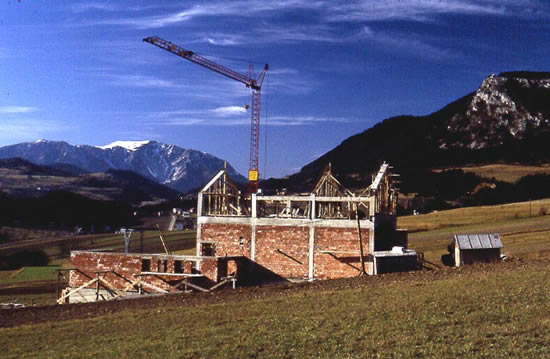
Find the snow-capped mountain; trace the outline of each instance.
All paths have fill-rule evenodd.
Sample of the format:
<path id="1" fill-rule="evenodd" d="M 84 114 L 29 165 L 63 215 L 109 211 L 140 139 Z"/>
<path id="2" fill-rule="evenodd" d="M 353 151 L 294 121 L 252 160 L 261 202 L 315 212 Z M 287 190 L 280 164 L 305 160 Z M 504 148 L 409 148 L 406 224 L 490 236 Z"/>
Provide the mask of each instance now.
<path id="1" fill-rule="evenodd" d="M 158 183 L 162 184 L 182 192 L 185 192 L 203 185 L 215 175 L 223 166 L 223 160 L 207 153 L 149 140 L 145 141 L 117 141 L 104 146 L 71 145 L 63 141 L 38 140 L 34 142 L 22 143 L 10 146 L 0 147 L 0 158 L 8 158 L 19 157 L 39 165 L 69 164 L 90 172 L 104 172 L 110 169 L 127 170 L 135 172 Z M 236 172 L 228 163 L 227 167 L 231 177 L 238 182 L 246 182 L 245 178 Z"/>
<path id="2" fill-rule="evenodd" d="M 113 142 L 110 144 L 102 146 L 96 146 L 97 148 L 106 149 L 112 149 L 116 147 L 121 147 L 126 149 L 130 151 L 136 151 L 138 148 L 151 142 L 150 140 L 146 140 L 144 141 L 117 141 Z"/>

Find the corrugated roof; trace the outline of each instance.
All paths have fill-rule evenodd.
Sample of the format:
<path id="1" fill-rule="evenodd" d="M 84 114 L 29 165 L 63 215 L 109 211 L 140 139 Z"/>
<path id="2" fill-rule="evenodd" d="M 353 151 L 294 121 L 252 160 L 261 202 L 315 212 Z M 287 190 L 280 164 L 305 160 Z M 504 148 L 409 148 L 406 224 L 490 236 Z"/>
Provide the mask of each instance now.
<path id="1" fill-rule="evenodd" d="M 500 238 L 498 234 L 462 234 L 460 235 L 454 235 L 453 239 L 457 244 L 459 249 L 463 250 L 474 249 L 483 249 L 500 248 L 504 248 Z"/>

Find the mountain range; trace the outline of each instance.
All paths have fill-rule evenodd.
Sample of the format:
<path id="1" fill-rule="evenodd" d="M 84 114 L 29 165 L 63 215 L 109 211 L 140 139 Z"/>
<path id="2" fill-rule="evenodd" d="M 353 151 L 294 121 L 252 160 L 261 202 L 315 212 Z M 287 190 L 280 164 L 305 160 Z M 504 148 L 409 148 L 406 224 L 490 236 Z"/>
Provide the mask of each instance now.
<path id="1" fill-rule="evenodd" d="M 262 182 L 261 186 L 266 192 L 284 187 L 291 191 L 310 191 L 326 166 L 331 163 L 332 171 L 343 184 L 352 189 L 362 188 L 370 184 L 372 175 L 383 161 L 389 162 L 401 176 L 401 191 L 405 193 L 415 192 L 432 196 L 438 191 L 447 193 L 447 199 L 462 195 L 484 180 L 471 177 L 467 178 L 459 173 L 447 173 L 441 169 L 492 163 L 513 163 L 534 164 L 550 162 L 550 73 L 517 71 L 490 75 L 481 82 L 479 88 L 433 113 L 425 116 L 398 116 L 387 119 L 360 133 L 350 137 L 333 149 L 314 161 L 306 165 L 297 173 L 282 179 L 270 179 Z M 132 171 L 150 180 L 181 192 L 186 192 L 204 185 L 223 167 L 223 160 L 206 153 L 152 141 L 118 141 L 106 146 L 71 145 L 61 141 L 39 141 L 0 147 L 0 158 L 19 157 L 36 164 L 45 165 L 57 170 L 77 176 L 92 172 L 105 172 L 111 170 Z M 230 176 L 237 182 L 243 183 L 247 180 L 227 164 Z"/>
<path id="2" fill-rule="evenodd" d="M 85 173 L 94 173 L 112 170 L 132 171 L 148 179 L 183 193 L 199 187 L 208 182 L 224 165 L 224 160 L 204 152 L 199 151 L 153 141 L 117 141 L 105 146 L 71 145 L 63 141 L 38 140 L 34 142 L 30 142 L 0 147 L 0 158 L 21 158 L 38 165 L 44 165 L 77 175 Z M 245 183 L 246 179 L 227 164 L 227 168 L 231 177 L 237 182 Z"/>
<path id="3" fill-rule="evenodd" d="M 311 189 L 328 163 L 332 164 L 332 172 L 348 187 L 359 188 L 369 184 L 373 173 L 384 160 L 391 163 L 402 176 L 402 191 L 415 193 L 435 168 L 443 168 L 469 164 L 504 163 L 548 163 L 550 159 L 550 73 L 517 71 L 491 75 L 484 79 L 477 90 L 451 103 L 438 111 L 426 116 L 398 116 L 387 119 L 361 133 L 350 137 L 333 149 L 302 168 L 299 172 L 284 179 L 268 179 L 263 185 L 268 188 L 284 187 L 296 191 L 306 191 Z"/>

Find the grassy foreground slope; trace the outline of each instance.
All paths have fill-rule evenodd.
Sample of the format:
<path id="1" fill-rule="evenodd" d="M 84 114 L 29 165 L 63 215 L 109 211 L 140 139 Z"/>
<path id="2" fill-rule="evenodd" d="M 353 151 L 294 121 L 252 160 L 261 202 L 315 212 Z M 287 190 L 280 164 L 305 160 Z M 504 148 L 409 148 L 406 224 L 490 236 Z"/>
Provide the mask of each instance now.
<path id="1" fill-rule="evenodd" d="M 529 358 L 550 357 L 550 260 L 533 260 L 440 271 L 357 278 L 341 282 L 340 286 L 305 286 L 298 290 L 280 290 L 242 302 L 228 297 L 222 301 L 216 300 L 215 294 L 198 304 L 188 305 L 184 295 L 177 296 L 170 304 L 154 305 L 144 309 L 117 310 L 114 314 L 78 320 L 58 321 L 0 329 L 0 341 L 6 358 L 45 357 L 163 357 L 167 358 L 228 357 L 312 357 L 335 358 L 358 357 L 418 357 L 451 358 L 502 357 Z"/>

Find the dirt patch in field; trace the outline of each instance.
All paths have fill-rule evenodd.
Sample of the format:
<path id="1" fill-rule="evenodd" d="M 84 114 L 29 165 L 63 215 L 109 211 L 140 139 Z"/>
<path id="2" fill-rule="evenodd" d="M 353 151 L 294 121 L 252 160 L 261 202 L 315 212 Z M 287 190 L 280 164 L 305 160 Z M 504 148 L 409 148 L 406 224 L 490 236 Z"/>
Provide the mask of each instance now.
<path id="1" fill-rule="evenodd" d="M 8 327 L 45 322 L 88 318 L 111 314 L 130 309 L 148 309 L 158 307 L 207 305 L 228 302 L 243 302 L 276 296 L 295 294 L 306 291 L 334 291 L 357 288 L 367 288 L 371 290 L 378 290 L 389 284 L 407 281 L 416 281 L 421 282 L 439 280 L 456 276 L 467 276 L 468 274 L 513 271 L 525 266 L 539 266 L 547 268 L 550 264 L 550 258 L 545 256 L 532 259 L 515 259 L 501 263 L 466 266 L 458 268 L 446 267 L 436 270 L 425 270 L 412 272 L 394 273 L 375 276 L 367 276 L 334 280 L 315 281 L 310 283 L 281 283 L 250 287 L 239 287 L 234 290 L 229 288 L 207 293 L 186 293 L 146 297 L 105 302 L 28 307 L 17 309 L 7 309 L 0 311 L 0 327 Z"/>

